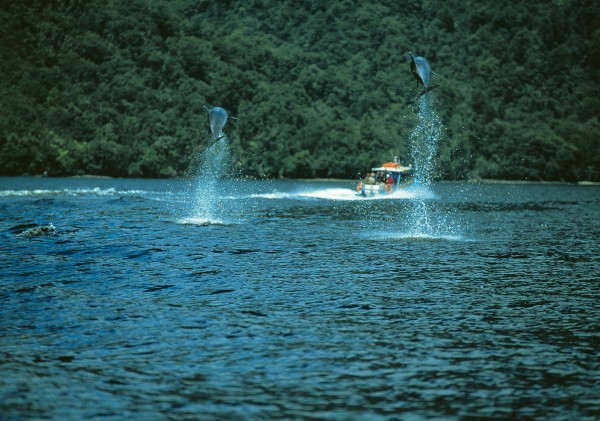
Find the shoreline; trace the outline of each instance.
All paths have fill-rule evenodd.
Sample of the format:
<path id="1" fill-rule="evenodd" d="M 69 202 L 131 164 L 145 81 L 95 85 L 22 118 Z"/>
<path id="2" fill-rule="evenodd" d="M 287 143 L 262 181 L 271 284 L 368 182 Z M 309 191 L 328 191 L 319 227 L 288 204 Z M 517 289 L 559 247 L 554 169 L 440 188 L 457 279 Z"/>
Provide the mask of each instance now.
<path id="1" fill-rule="evenodd" d="M 568 181 L 554 181 L 542 180 L 538 181 L 526 180 L 484 179 L 480 178 L 475 179 L 459 180 L 438 180 L 433 183 L 458 183 L 481 184 L 518 184 L 522 185 L 529 184 L 566 185 L 593 186 L 600 186 L 600 181 L 592 181 L 586 180 L 570 182 Z M 190 179 L 187 177 L 116 177 L 101 175 L 90 175 L 56 176 L 49 176 L 40 174 L 34 175 L 25 174 L 23 175 L 2 175 L 0 178 L 60 178 L 83 179 L 104 179 L 108 180 L 113 179 L 150 179 L 165 180 Z M 238 179 L 251 180 L 257 180 L 270 181 L 275 180 L 300 181 L 321 183 L 330 182 L 354 182 L 358 180 L 353 178 L 344 179 L 340 178 L 269 178 L 241 177 Z"/>
<path id="2" fill-rule="evenodd" d="M 475 184 L 537 184 L 560 185 L 589 185 L 596 186 L 600 185 L 600 182 L 586 181 L 588 180 L 569 182 L 571 181 L 553 181 L 541 180 L 537 181 L 527 180 L 514 180 L 492 179 L 471 179 L 463 181 L 465 182 Z M 449 180 L 441 182 L 462 182 L 460 181 L 456 181 Z"/>

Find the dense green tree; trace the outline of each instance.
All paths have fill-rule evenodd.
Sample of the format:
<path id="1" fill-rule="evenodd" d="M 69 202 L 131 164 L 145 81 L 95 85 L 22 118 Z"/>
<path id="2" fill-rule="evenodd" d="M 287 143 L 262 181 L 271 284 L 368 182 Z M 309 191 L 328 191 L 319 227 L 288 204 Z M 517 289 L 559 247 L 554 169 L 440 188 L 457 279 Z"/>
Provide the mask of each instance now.
<path id="1" fill-rule="evenodd" d="M 410 137 L 415 124 L 415 99 L 419 92 L 409 71 L 408 50 L 428 58 L 435 72 L 432 102 L 442 122 L 437 177 L 449 179 L 476 177 L 545 180 L 600 180 L 600 83 L 600 4 L 592 0 L 493 1 L 381 1 L 337 0 L 332 2 L 167 0 L 96 1 L 66 0 L 6 0 L 0 10 L 0 175 L 47 174 L 54 175 L 97 174 L 114 176 L 169 177 L 192 174 L 198 156 L 209 143 L 207 116 L 203 107 L 220 105 L 239 119 L 228 122 L 227 131 L 238 174 L 266 177 L 355 177 L 375 163 L 397 156 L 407 162 L 410 158 Z"/>

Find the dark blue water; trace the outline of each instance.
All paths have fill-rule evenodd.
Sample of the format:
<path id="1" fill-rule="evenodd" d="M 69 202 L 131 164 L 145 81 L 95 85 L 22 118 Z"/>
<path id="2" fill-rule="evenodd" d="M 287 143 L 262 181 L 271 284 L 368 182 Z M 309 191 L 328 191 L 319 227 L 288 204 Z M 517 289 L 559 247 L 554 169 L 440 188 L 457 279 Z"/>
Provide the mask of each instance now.
<path id="1" fill-rule="evenodd" d="M 219 182 L 212 208 L 218 215 L 201 215 L 194 181 L 0 178 L 0 419 L 342 419 L 598 419 L 600 415 L 600 186 L 516 184 L 512 185 L 435 184 L 428 190 L 409 190 L 379 201 L 354 198 L 352 182 Z"/>

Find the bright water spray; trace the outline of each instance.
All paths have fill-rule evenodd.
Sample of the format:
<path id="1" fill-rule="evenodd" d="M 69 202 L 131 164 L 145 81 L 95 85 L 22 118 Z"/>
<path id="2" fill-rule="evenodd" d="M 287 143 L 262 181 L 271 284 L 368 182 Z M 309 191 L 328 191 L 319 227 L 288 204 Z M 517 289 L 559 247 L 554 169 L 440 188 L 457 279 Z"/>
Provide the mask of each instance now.
<path id="1" fill-rule="evenodd" d="M 230 153 L 228 137 L 223 131 L 228 117 L 227 113 L 222 107 L 215 107 L 211 109 L 206 108 L 208 114 L 211 133 L 210 144 L 201 154 L 198 161 L 199 168 L 191 186 L 191 195 L 189 216 L 184 218 L 183 222 L 192 224 L 205 225 L 223 224 L 227 222 L 227 206 L 220 194 L 219 181 L 229 173 L 229 157 Z"/>
<path id="2" fill-rule="evenodd" d="M 218 187 L 219 181 L 226 174 L 228 166 L 227 163 L 229 152 L 228 140 L 226 135 L 222 135 L 220 139 L 203 152 L 201 159 L 201 165 L 198 178 L 195 180 L 194 199 L 192 205 L 193 217 L 197 224 L 220 224 L 225 223 L 226 209 L 224 202 L 220 197 L 220 191 Z"/>
<path id="3" fill-rule="evenodd" d="M 448 214 L 435 209 L 435 195 L 431 189 L 436 167 L 436 161 L 438 146 L 442 136 L 442 123 L 434 108 L 436 98 L 432 92 L 419 97 L 417 101 L 417 124 L 413 130 L 410 139 L 411 156 L 415 172 L 415 182 L 412 187 L 417 193 L 411 202 L 408 216 L 406 220 L 408 233 L 411 238 L 429 238 L 433 239 L 454 238 L 458 237 L 456 225 Z"/>

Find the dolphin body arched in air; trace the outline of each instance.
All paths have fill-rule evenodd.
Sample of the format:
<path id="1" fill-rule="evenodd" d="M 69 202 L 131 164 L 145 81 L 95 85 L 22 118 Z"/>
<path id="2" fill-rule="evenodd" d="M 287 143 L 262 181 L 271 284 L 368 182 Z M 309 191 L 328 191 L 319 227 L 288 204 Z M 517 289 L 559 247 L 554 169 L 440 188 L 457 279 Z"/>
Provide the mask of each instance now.
<path id="1" fill-rule="evenodd" d="M 210 128 L 212 134 L 215 141 L 218 141 L 225 136 L 223 129 L 227 121 L 228 117 L 226 110 L 220 107 L 215 107 L 210 109 L 205 106 L 204 108 L 207 110 L 209 116 Z"/>
<path id="2" fill-rule="evenodd" d="M 431 85 L 431 74 L 432 74 L 430 66 L 427 60 L 423 57 L 419 56 L 415 57 L 410 51 L 411 60 L 410 67 L 413 75 L 417 81 L 417 88 L 420 82 L 425 87 L 425 91 L 419 95 L 423 95 L 436 87 Z"/>

